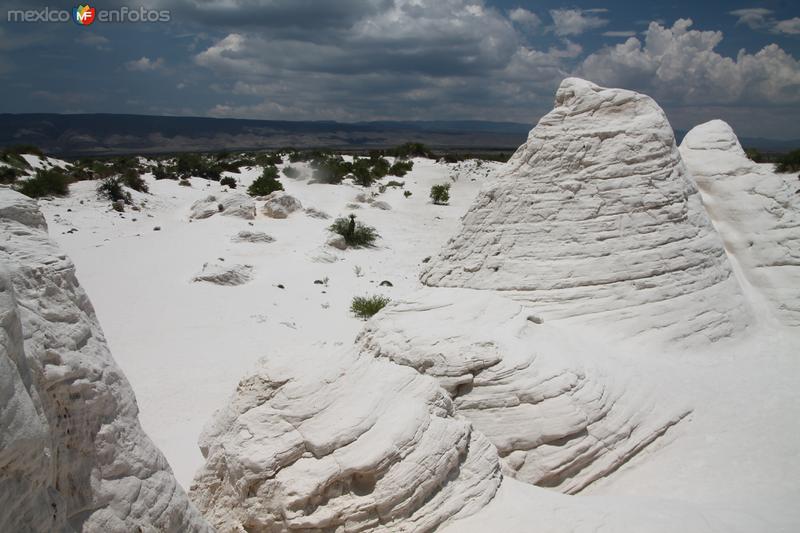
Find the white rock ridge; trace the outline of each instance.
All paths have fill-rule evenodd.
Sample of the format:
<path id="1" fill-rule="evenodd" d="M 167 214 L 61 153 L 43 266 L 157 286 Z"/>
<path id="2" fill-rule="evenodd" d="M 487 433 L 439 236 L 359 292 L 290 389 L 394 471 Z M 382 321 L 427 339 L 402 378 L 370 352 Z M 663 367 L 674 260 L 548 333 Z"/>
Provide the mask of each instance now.
<path id="1" fill-rule="evenodd" d="M 255 203 L 252 197 L 242 193 L 230 193 L 219 197 L 211 195 L 194 203 L 190 209 L 190 219 L 204 219 L 219 214 L 246 219 L 254 219 L 256 214 Z"/>
<path id="2" fill-rule="evenodd" d="M 797 192 L 800 186 L 795 174 L 775 174 L 771 164 L 757 164 L 747 158 L 730 126 L 723 121 L 715 120 L 695 127 L 687 134 L 680 147 L 680 151 L 697 184 L 710 217 L 722 237 L 726 249 L 740 268 L 744 283 L 751 286 L 768 300 L 772 312 L 783 322 L 795 326 L 800 325 L 800 196 Z"/>
<path id="3" fill-rule="evenodd" d="M 338 530 L 429 531 L 454 518 L 466 516 L 482 508 L 492 498 L 501 480 L 497 454 L 487 439 L 456 413 L 452 401 L 434 380 L 406 367 L 345 351 L 331 355 L 332 364 L 285 375 L 265 367 L 241 381 L 231 404 L 218 413 L 199 441 L 207 462 L 196 476 L 191 490 L 192 498 L 210 522 L 221 531 L 247 531 L 252 533 L 285 530 Z"/>
<path id="4" fill-rule="evenodd" d="M 124 375 L 113 361 L 91 305 L 77 281 L 73 264 L 48 238 L 46 224 L 34 201 L 8 189 L 0 189 L 0 509 L 0 531 L 86 531 L 109 532 L 151 531 L 212 531 L 175 480 L 165 459 L 141 429 L 134 395 Z"/>
<path id="5" fill-rule="evenodd" d="M 662 328 L 668 338 L 702 337 L 713 340 L 728 335 L 747 324 L 747 311 L 719 238 L 704 211 L 699 195 L 682 161 L 665 114 L 651 98 L 630 91 L 602 88 L 583 80 L 568 77 L 557 90 L 555 108 L 542 118 L 488 189 L 483 190 L 464 218 L 461 231 L 425 268 L 420 279 L 428 286 L 459 287 L 501 291 L 509 297 L 534 302 L 547 318 L 614 312 L 616 327 L 631 333 Z"/>
<path id="6" fill-rule="evenodd" d="M 528 483 L 554 488 L 566 493 L 575 493 L 616 469 L 682 419 L 691 411 L 685 406 L 664 407 L 658 404 L 664 393 L 618 369 L 611 375 L 604 375 L 601 369 L 570 360 L 576 349 L 562 329 L 542 322 L 530 309 L 490 291 L 454 289 L 421 290 L 390 305 L 370 321 L 359 338 L 362 352 L 416 369 L 420 373 L 436 378 L 452 399 L 457 412 L 468 420 L 496 446 L 505 473 Z"/>

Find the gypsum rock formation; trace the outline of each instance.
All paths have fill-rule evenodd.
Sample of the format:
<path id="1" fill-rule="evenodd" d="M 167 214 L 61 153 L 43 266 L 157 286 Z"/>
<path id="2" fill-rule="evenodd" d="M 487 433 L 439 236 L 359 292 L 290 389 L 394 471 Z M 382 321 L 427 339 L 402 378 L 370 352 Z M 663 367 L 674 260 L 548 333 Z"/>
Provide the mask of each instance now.
<path id="1" fill-rule="evenodd" d="M 254 199 L 247 195 L 242 193 L 231 193 L 221 197 L 211 195 L 194 203 L 190 209 L 190 219 L 204 219 L 219 214 L 226 216 L 238 217 L 248 220 L 254 219 L 256 213 Z"/>
<path id="2" fill-rule="evenodd" d="M 794 174 L 776 174 L 771 165 L 758 165 L 747 157 L 731 127 L 723 121 L 715 120 L 696 127 L 686 135 L 680 147 L 681 155 L 696 181 L 709 215 L 722 238 L 726 249 L 739 266 L 746 281 L 769 301 L 771 309 L 784 323 L 796 326 L 800 325 L 800 196 L 796 192 L 800 186 Z"/>
<path id="3" fill-rule="evenodd" d="M 457 413 L 466 418 L 496 446 L 505 473 L 528 483 L 555 488 L 566 493 L 574 493 L 613 471 L 691 412 L 685 407 L 660 407 L 657 403 L 663 395 L 653 390 L 652 384 L 641 383 L 616 371 L 614 376 L 604 376 L 599 369 L 570 362 L 569 355 L 576 350 L 564 338 L 564 331 L 545 323 L 520 304 L 487 291 L 447 289 L 417 291 L 402 301 L 392 303 L 370 321 L 359 337 L 360 348 L 363 352 L 413 368 L 422 374 L 435 377 L 452 398 Z"/>
<path id="4" fill-rule="evenodd" d="M 197 532 L 211 531 L 175 479 L 165 459 L 141 429 L 133 391 L 111 356 L 91 304 L 76 279 L 74 265 L 48 238 L 46 224 L 36 202 L 9 189 L 0 189 L 0 510 L 0 531 L 62 531 L 117 532 L 144 531 Z"/>
<path id="5" fill-rule="evenodd" d="M 452 402 L 435 380 L 390 362 L 357 355 L 352 349 L 331 355 L 331 365 L 306 365 L 303 372 L 294 371 L 285 376 L 265 368 L 242 380 L 229 406 L 217 413 L 199 441 L 207 463 L 197 474 L 191 489 L 192 498 L 211 523 L 221 531 L 247 531 L 251 533 L 292 530 L 401 531 L 430 531 L 454 518 L 466 516 L 482 508 L 493 497 L 501 480 L 496 451 L 485 437 L 472 429 L 471 424 L 455 414 Z"/>
<path id="6" fill-rule="evenodd" d="M 563 81 L 556 94 L 555 108 L 542 119 L 502 170 L 492 186 L 482 191 L 462 221 L 462 230 L 424 270 L 420 278 L 427 286 L 458 287 L 502 291 L 511 298 L 534 302 L 547 318 L 605 313 L 619 330 L 632 334 L 662 328 L 671 341 L 696 336 L 713 340 L 727 336 L 746 325 L 748 313 L 719 238 L 704 211 L 701 200 L 679 154 L 671 128 L 662 110 L 651 98 L 630 91 L 602 88 L 584 80 L 569 78 Z"/>
<path id="7" fill-rule="evenodd" d="M 253 279 L 253 269 L 252 265 L 231 264 L 227 264 L 219 262 L 204 263 L 202 270 L 193 277 L 191 281 L 198 282 L 206 282 L 218 285 L 233 286 L 245 284 Z"/>

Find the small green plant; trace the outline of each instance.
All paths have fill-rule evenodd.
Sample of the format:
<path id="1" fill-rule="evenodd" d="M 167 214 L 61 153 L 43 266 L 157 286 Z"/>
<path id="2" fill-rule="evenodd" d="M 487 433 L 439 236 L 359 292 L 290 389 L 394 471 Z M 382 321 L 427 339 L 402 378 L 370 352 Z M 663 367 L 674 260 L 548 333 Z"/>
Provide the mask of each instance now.
<path id="1" fill-rule="evenodd" d="M 283 174 L 287 177 L 291 179 L 296 179 L 300 176 L 300 172 L 297 168 L 290 166 L 286 166 L 282 171 Z"/>
<path id="2" fill-rule="evenodd" d="M 129 168 L 121 173 L 120 181 L 126 186 L 136 191 L 147 193 L 149 190 L 147 185 L 143 178 L 139 174 L 135 168 Z"/>
<path id="3" fill-rule="evenodd" d="M 413 195 L 412 194 L 411 191 L 406 190 L 406 191 L 403 192 L 405 198 L 408 198 Z"/>
<path id="4" fill-rule="evenodd" d="M 386 306 L 391 300 L 387 297 L 380 295 L 374 295 L 372 296 L 358 296 L 354 297 L 351 303 L 351 312 L 355 314 L 358 318 L 365 320 L 373 316 Z"/>
<path id="5" fill-rule="evenodd" d="M 386 187 L 394 187 L 403 188 L 404 186 L 404 182 L 397 181 L 393 180 L 390 181 L 386 183 Z"/>
<path id="6" fill-rule="evenodd" d="M 69 192 L 69 177 L 57 169 L 50 169 L 46 170 L 37 170 L 36 174 L 34 177 L 24 181 L 19 185 L 18 191 L 32 198 L 38 198 L 46 196 L 66 196 Z"/>
<path id="7" fill-rule="evenodd" d="M 797 149 L 779 157 L 777 160 L 775 168 L 776 172 L 782 173 L 795 172 L 800 171 L 800 149 Z"/>
<path id="8" fill-rule="evenodd" d="M 234 189 L 238 186 L 236 181 L 233 177 L 227 176 L 225 177 L 221 178 L 220 183 L 221 186 L 226 186 L 230 188 L 230 189 Z"/>
<path id="9" fill-rule="evenodd" d="M 430 192 L 430 197 L 434 204 L 439 205 L 446 205 L 449 201 L 449 194 L 450 184 L 441 184 L 432 186 Z"/>
<path id="10" fill-rule="evenodd" d="M 131 194 L 125 191 L 120 180 L 114 177 L 103 180 L 97 188 L 98 195 L 107 199 L 113 202 L 122 201 L 125 203 L 131 203 Z"/>
<path id="11" fill-rule="evenodd" d="M 264 168 L 262 175 L 251 184 L 247 192 L 252 196 L 265 196 L 270 194 L 270 193 L 284 189 L 282 184 L 277 180 L 278 172 L 276 167 L 272 166 L 268 166 Z"/>
<path id="12" fill-rule="evenodd" d="M 413 169 L 413 161 L 396 161 L 389 169 L 388 174 L 391 175 L 400 177 L 404 176 Z"/>
<path id="13" fill-rule="evenodd" d="M 356 216 L 352 213 L 348 218 L 342 217 L 337 218 L 329 228 L 333 232 L 341 235 L 349 246 L 358 247 L 367 247 L 372 246 L 379 235 L 375 228 L 355 221 Z"/>
<path id="14" fill-rule="evenodd" d="M 17 168 L 10 166 L 0 167 L 0 183 L 11 183 L 15 182 L 18 177 L 25 175 L 23 171 Z"/>

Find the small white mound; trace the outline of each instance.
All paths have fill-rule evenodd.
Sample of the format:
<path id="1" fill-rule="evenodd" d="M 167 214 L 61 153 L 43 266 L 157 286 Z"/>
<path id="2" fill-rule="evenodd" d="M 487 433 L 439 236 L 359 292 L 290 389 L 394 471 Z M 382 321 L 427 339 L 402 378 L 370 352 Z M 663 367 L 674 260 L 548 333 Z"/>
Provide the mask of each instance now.
<path id="1" fill-rule="evenodd" d="M 262 213 L 271 218 L 280 219 L 284 219 L 294 212 L 302 209 L 302 203 L 292 196 L 282 191 L 276 191 L 265 197 L 265 203 L 262 208 Z"/>
<path id="2" fill-rule="evenodd" d="M 204 264 L 202 271 L 197 274 L 193 277 L 192 281 L 197 282 L 208 282 L 213 284 L 230 286 L 241 285 L 250 281 L 253 275 L 253 267 L 249 265 L 232 264 L 230 265 L 220 262 L 211 262 Z"/>
<path id="3" fill-rule="evenodd" d="M 273 237 L 263 232 L 243 230 L 239 232 L 231 238 L 231 241 L 235 243 L 270 243 L 276 241 Z"/>
<path id="4" fill-rule="evenodd" d="M 219 214 L 247 219 L 254 219 L 256 214 L 254 201 L 250 196 L 240 193 L 233 193 L 223 196 L 219 196 L 211 195 L 194 203 L 190 209 L 190 219 L 204 219 Z"/>

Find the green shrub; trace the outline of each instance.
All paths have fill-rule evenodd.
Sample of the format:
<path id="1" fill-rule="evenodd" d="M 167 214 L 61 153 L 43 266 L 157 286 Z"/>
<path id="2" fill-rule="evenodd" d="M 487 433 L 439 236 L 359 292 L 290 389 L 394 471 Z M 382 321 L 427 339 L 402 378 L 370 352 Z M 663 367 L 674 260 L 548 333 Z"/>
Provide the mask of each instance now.
<path id="1" fill-rule="evenodd" d="M 320 183 L 333 184 L 340 184 L 344 178 L 352 169 L 352 165 L 345 163 L 341 157 L 325 157 L 325 159 L 312 161 L 312 167 L 315 167 L 312 176 L 312 181 Z"/>
<path id="2" fill-rule="evenodd" d="M 294 179 L 298 178 L 300 176 L 300 172 L 297 168 L 290 166 L 286 166 L 282 171 L 282 172 L 285 176 L 289 178 Z"/>
<path id="3" fill-rule="evenodd" d="M 221 177 L 222 169 L 218 164 L 216 160 L 212 161 L 208 160 L 202 155 L 194 153 L 186 153 L 178 155 L 175 165 L 175 170 L 179 175 L 199 177 L 215 181 L 219 181 Z"/>
<path id="4" fill-rule="evenodd" d="M 220 179 L 220 185 L 230 187 L 228 188 L 234 189 L 237 187 L 237 183 L 235 179 L 232 177 L 227 176 Z"/>
<path id="5" fill-rule="evenodd" d="M 283 160 L 281 155 L 277 153 L 260 153 L 255 158 L 255 162 L 257 165 L 266 167 L 271 166 L 282 164 Z"/>
<path id="6" fill-rule="evenodd" d="M 97 194 L 113 202 L 116 202 L 121 200 L 126 203 L 131 203 L 131 194 L 124 190 L 120 179 L 112 178 L 114 177 L 103 180 L 97 188 Z"/>
<path id="7" fill-rule="evenodd" d="M 359 318 L 365 320 L 373 316 L 386 306 L 391 300 L 387 297 L 380 295 L 374 295 L 372 296 L 357 296 L 352 299 L 350 310 Z"/>
<path id="8" fill-rule="evenodd" d="M 404 182 L 397 181 L 393 180 L 390 181 L 386 183 L 386 187 L 392 187 L 403 188 L 404 186 Z"/>
<path id="9" fill-rule="evenodd" d="M 371 170 L 370 160 L 361 158 L 363 159 L 354 159 L 352 165 L 353 181 L 360 186 L 367 187 L 371 186 L 375 179 L 375 178 Z"/>
<path id="10" fill-rule="evenodd" d="M 174 173 L 169 171 L 166 167 L 159 163 L 153 170 L 153 175 L 156 180 L 160 180 L 167 179 L 177 180 L 178 176 Z"/>
<path id="11" fill-rule="evenodd" d="M 404 176 L 413 169 L 413 161 L 396 161 L 389 169 L 388 174 L 391 175 L 400 177 Z"/>
<path id="12" fill-rule="evenodd" d="M 329 228 L 333 232 L 341 235 L 349 246 L 358 247 L 366 247 L 373 246 L 374 242 L 379 236 L 375 228 L 355 221 L 355 215 L 351 214 L 348 218 L 342 217 L 337 218 Z"/>
<path id="13" fill-rule="evenodd" d="M 432 186 L 430 192 L 430 197 L 435 205 L 444 205 L 448 203 L 449 199 L 449 194 L 450 184 L 441 184 Z"/>
<path id="14" fill-rule="evenodd" d="M 387 155 L 393 156 L 399 158 L 406 159 L 414 157 L 435 158 L 434 154 L 428 147 L 421 143 L 409 142 L 386 151 Z"/>
<path id="15" fill-rule="evenodd" d="M 49 169 L 47 170 L 37 170 L 34 177 L 22 182 L 19 186 L 18 191 L 32 198 L 39 198 L 45 196 L 66 196 L 69 192 L 69 186 L 70 178 L 58 169 Z"/>
<path id="16" fill-rule="evenodd" d="M 122 172 L 120 179 L 121 183 L 136 191 L 147 193 L 149 190 L 147 184 L 134 168 L 129 168 Z"/>
<path id="17" fill-rule="evenodd" d="M 17 178 L 25 174 L 22 170 L 11 166 L 0 167 L 0 183 L 6 183 L 6 184 L 15 182 Z"/>
<path id="18" fill-rule="evenodd" d="M 403 193 L 405 198 L 412 196 L 412 192 L 407 190 Z"/>
<path id="19" fill-rule="evenodd" d="M 251 184 L 247 192 L 252 196 L 265 196 L 273 192 L 284 189 L 282 184 L 277 180 L 278 174 L 277 168 L 273 166 L 269 166 L 264 168 L 262 175 Z"/>
<path id="20" fill-rule="evenodd" d="M 390 167 L 389 161 L 382 157 L 371 157 L 370 162 L 372 166 L 371 173 L 375 179 L 379 179 L 385 177 L 389 173 Z"/>
<path id="21" fill-rule="evenodd" d="M 775 168 L 776 172 L 784 173 L 800 171 L 800 149 L 791 151 L 787 154 L 780 156 L 777 160 Z"/>

